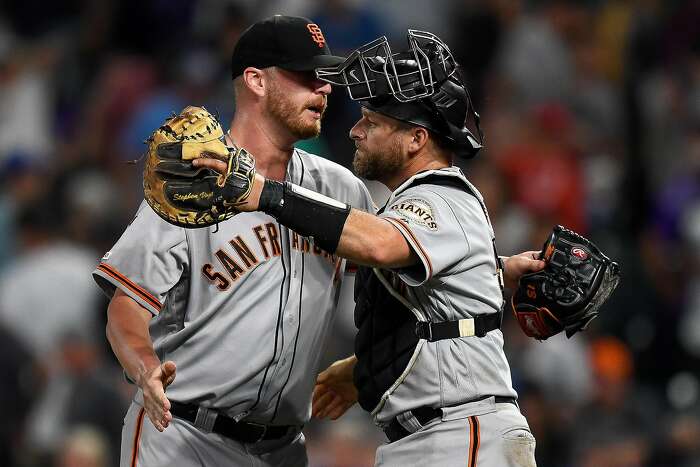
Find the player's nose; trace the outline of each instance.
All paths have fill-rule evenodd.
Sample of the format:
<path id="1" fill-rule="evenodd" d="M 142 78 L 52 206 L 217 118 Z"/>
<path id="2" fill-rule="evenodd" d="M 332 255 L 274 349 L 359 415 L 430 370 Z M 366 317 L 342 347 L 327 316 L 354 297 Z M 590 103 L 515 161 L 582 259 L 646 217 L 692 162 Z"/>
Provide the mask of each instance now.
<path id="1" fill-rule="evenodd" d="M 350 129 L 349 134 L 350 139 L 355 140 L 361 139 L 363 135 L 363 133 L 361 129 L 361 122 L 359 121 Z"/>
<path id="2" fill-rule="evenodd" d="M 314 79 L 314 84 L 315 92 L 323 95 L 327 95 L 331 93 L 332 91 L 331 85 L 329 83 L 322 81 L 318 79 Z"/>

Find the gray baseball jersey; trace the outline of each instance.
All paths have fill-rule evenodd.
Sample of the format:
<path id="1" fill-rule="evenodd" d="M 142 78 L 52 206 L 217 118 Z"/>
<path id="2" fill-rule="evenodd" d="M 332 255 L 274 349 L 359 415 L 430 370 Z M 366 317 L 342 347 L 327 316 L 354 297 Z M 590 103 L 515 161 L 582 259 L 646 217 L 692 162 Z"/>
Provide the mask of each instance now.
<path id="1" fill-rule="evenodd" d="M 161 360 L 174 360 L 178 366 L 177 378 L 167 390 L 169 399 L 215 408 L 234 418 L 279 425 L 301 425 L 309 419 L 311 393 L 320 363 L 322 342 L 332 323 L 345 267 L 345 260 L 327 253 L 262 212 L 242 213 L 211 228 L 181 229 L 162 220 L 143 202 L 135 218 L 93 273 L 96 280 L 109 296 L 118 287 L 152 313 L 150 332 L 156 353 Z M 371 198 L 363 183 L 344 167 L 296 149 L 288 165 L 287 180 L 370 212 L 373 208 Z M 143 403 L 139 392 L 136 402 Z"/>
<path id="2" fill-rule="evenodd" d="M 391 222 L 403 235 L 421 261 L 415 267 L 396 271 L 398 290 L 420 320 L 447 321 L 463 319 L 500 311 L 503 302 L 493 245 L 494 235 L 481 195 L 456 167 L 423 172 L 409 179 L 392 193 L 381 216 Z M 446 407 L 488 396 L 516 396 L 511 381 L 510 369 L 503 350 L 503 336 L 500 330 L 494 330 L 482 338 L 447 339 L 434 342 L 420 341 L 415 350 L 409 366 L 398 381 L 385 393 L 373 413 L 378 424 L 388 422 L 402 412 L 422 406 Z M 456 177 L 470 186 L 475 196 L 455 187 L 429 184 L 409 185 L 417 178 L 425 177 L 437 173 Z"/>

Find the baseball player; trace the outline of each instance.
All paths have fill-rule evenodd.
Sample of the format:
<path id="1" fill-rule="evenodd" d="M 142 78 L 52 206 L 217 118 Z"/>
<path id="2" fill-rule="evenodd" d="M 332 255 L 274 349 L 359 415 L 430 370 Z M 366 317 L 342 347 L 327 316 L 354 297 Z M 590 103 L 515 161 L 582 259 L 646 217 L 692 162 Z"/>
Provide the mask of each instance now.
<path id="1" fill-rule="evenodd" d="M 108 310 L 107 337 L 128 378 L 139 388 L 124 420 L 120 466 L 302 466 L 307 464 L 302 425 L 308 421 L 315 376 L 319 370 L 320 345 L 331 324 L 339 298 L 346 262 L 261 212 L 245 213 L 210 228 L 186 229 L 170 225 L 143 202 L 132 222 L 93 273 L 96 282 L 111 298 Z M 330 85 L 317 79 L 313 69 L 339 63 L 342 59 L 331 55 L 319 26 L 304 18 L 277 16 L 255 23 L 242 34 L 231 57 L 237 110 L 228 133 L 228 142 L 245 146 L 258 155 L 257 170 L 272 180 L 289 181 L 368 210 L 374 208 L 364 184 L 344 167 L 292 147 L 296 141 L 318 135 Z"/>
<path id="2" fill-rule="evenodd" d="M 321 79 L 347 87 L 351 98 L 363 102 L 362 117 L 349 133 L 357 147 L 353 166 L 358 175 L 384 183 L 393 193 L 376 216 L 288 183 L 284 184 L 257 176 L 242 210 L 261 209 L 296 231 L 312 237 L 322 248 L 361 264 L 356 279 L 355 321 L 358 327 L 354 356 L 336 363 L 319 376 L 314 396 L 314 412 L 320 416 L 339 416 L 356 401 L 371 414 L 390 440 L 376 451 L 376 466 L 534 466 L 535 440 L 517 404 L 500 328 L 502 318 L 504 278 L 512 288 L 524 272 L 541 270 L 545 265 L 531 251 L 506 259 L 504 267 L 496 251 L 494 236 L 483 197 L 453 163 L 454 157 L 472 158 L 482 146 L 481 132 L 463 78 L 446 44 L 430 33 L 409 30 L 409 50 L 394 55 L 385 37 L 357 49 L 339 67 L 316 70 Z M 197 159 L 193 164 L 223 171 L 226 164 L 210 159 Z"/>

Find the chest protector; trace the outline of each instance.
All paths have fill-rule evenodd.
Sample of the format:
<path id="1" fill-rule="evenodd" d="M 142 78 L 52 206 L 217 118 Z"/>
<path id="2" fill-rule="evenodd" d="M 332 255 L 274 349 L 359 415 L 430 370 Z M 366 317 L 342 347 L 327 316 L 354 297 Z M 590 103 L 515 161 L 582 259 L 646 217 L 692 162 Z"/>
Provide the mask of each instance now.
<path id="1" fill-rule="evenodd" d="M 357 361 L 354 371 L 354 383 L 358 391 L 358 402 L 365 411 L 372 412 L 377 407 L 386 391 L 406 376 L 412 359 L 420 340 L 417 333 L 418 311 L 411 310 L 400 297 L 406 289 L 405 284 L 394 274 L 390 271 L 361 266 L 356 273 L 355 286 L 355 324 L 358 330 L 355 342 L 355 354 Z M 456 187 L 475 196 L 469 186 L 457 177 L 446 175 L 432 174 L 413 181 L 408 187 L 426 183 Z M 497 267 L 501 266 L 493 243 Z M 497 320 L 500 326 L 500 311 Z M 482 202 L 482 208 L 486 211 Z"/>

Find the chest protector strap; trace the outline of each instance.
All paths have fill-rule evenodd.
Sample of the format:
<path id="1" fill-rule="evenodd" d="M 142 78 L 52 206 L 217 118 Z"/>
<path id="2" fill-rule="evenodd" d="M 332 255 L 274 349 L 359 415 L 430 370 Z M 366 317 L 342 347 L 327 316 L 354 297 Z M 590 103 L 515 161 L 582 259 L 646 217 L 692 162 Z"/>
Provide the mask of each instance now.
<path id="1" fill-rule="evenodd" d="M 415 330 L 416 336 L 421 339 L 425 339 L 431 342 L 445 339 L 449 339 L 461 337 L 484 337 L 488 332 L 501 328 L 502 316 L 502 311 L 486 315 L 481 315 L 473 318 L 442 322 L 417 321 Z"/>
<path id="2" fill-rule="evenodd" d="M 400 384 L 409 372 L 420 348 L 422 339 L 432 342 L 437 340 L 476 336 L 483 337 L 490 331 L 500 328 L 502 317 L 502 311 L 473 318 L 436 323 L 429 321 L 422 311 L 414 307 L 404 296 L 410 292 L 404 283 L 392 272 L 366 267 L 359 267 L 355 283 L 355 322 L 358 332 L 355 342 L 355 354 L 358 360 L 354 373 L 354 383 L 358 391 L 358 401 L 362 408 L 370 412 L 378 410 L 384 394 Z M 488 220 L 485 206 L 465 182 L 455 177 L 436 174 L 415 180 L 411 186 L 426 183 L 453 186 L 478 198 Z M 493 247 L 497 270 L 502 288 L 502 265 L 493 241 Z"/>

